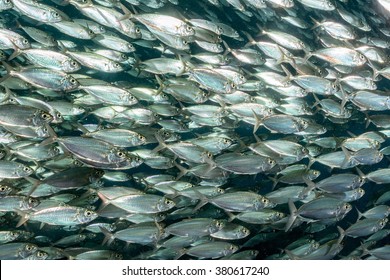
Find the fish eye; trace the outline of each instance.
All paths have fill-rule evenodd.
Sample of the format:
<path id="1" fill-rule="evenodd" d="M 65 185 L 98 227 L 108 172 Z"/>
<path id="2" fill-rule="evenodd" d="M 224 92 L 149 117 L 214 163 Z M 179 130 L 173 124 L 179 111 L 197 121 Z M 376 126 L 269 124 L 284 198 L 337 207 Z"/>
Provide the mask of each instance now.
<path id="1" fill-rule="evenodd" d="M 140 32 L 141 34 L 141 31 L 139 27 L 136 27 L 135 29 L 135 33 L 139 34 Z"/>
<path id="2" fill-rule="evenodd" d="M 42 119 L 46 119 L 45 120 L 50 118 L 50 115 L 46 113 L 42 113 L 41 115 Z"/>
<path id="3" fill-rule="evenodd" d="M 346 210 L 350 208 L 350 205 L 349 204 L 345 204 L 344 207 Z"/>
<path id="4" fill-rule="evenodd" d="M 72 78 L 71 77 L 69 81 L 71 82 L 69 83 L 76 84 L 77 83 L 76 79 Z"/>
<path id="5" fill-rule="evenodd" d="M 313 174 L 316 176 L 319 176 L 320 174 L 320 172 L 316 170 L 314 172 L 313 170 Z"/>
<path id="6" fill-rule="evenodd" d="M 192 31 L 194 29 L 190 26 L 187 26 L 186 29 L 188 31 Z"/>
<path id="7" fill-rule="evenodd" d="M 223 32 L 223 27 L 222 29 L 219 25 L 217 28 L 217 29 L 219 32 Z"/>
<path id="8" fill-rule="evenodd" d="M 209 152 L 205 155 L 207 155 L 207 157 L 211 158 L 212 156 L 213 155 Z"/>
<path id="9" fill-rule="evenodd" d="M 266 198 L 262 198 L 262 202 L 265 204 L 269 202 L 270 201 Z"/>
<path id="10" fill-rule="evenodd" d="M 94 35 L 95 33 L 91 30 L 89 28 L 88 33 L 90 35 Z"/>
<path id="11" fill-rule="evenodd" d="M 90 217 L 92 214 L 92 212 L 88 210 L 86 211 L 85 212 L 85 216 Z"/>
<path id="12" fill-rule="evenodd" d="M 361 54 L 360 54 L 359 58 L 362 60 L 366 59 L 365 58 L 365 56 Z"/>
<path id="13" fill-rule="evenodd" d="M 276 162 L 272 159 L 270 158 L 269 157 L 268 162 L 271 166 L 272 165 Z"/>
<path id="14" fill-rule="evenodd" d="M 183 45 L 188 45 L 188 42 L 185 40 L 181 41 L 183 42 Z"/>
<path id="15" fill-rule="evenodd" d="M 116 258 L 120 258 L 123 256 L 121 254 L 117 253 L 115 253 L 114 257 Z"/>
<path id="16" fill-rule="evenodd" d="M 59 13 L 58 12 L 54 12 L 53 16 L 54 14 L 54 17 L 59 17 Z"/>
<path id="17" fill-rule="evenodd" d="M 29 198 L 28 203 L 31 204 L 35 203 L 35 199 L 31 198 Z"/>
<path id="18" fill-rule="evenodd" d="M 143 136 L 141 135 L 140 135 L 139 134 L 138 139 L 143 141 L 147 139 Z"/>
<path id="19" fill-rule="evenodd" d="M 172 201 L 167 199 L 163 202 L 167 205 L 171 205 L 172 203 Z"/>
<path id="20" fill-rule="evenodd" d="M 231 88 L 234 88 L 232 89 L 236 88 L 236 85 L 234 83 L 231 83 Z"/>
<path id="21" fill-rule="evenodd" d="M 217 192 L 222 194 L 223 192 L 224 194 L 224 190 L 220 188 L 219 189 L 218 187 Z"/>
<path id="22" fill-rule="evenodd" d="M 120 66 L 120 64 L 119 63 L 115 63 L 114 66 L 115 68 L 119 68 Z"/>
<path id="23" fill-rule="evenodd" d="M 33 250 L 33 246 L 27 245 L 26 248 L 27 251 L 32 251 Z"/>
<path id="24" fill-rule="evenodd" d="M 18 236 L 18 233 L 16 232 L 11 232 L 11 236 Z"/>
<path id="25" fill-rule="evenodd" d="M 121 151 L 118 151 L 117 154 L 118 157 L 123 158 L 125 155 L 125 153 Z"/>
<path id="26" fill-rule="evenodd" d="M 99 29 L 101 32 L 105 32 L 105 28 L 103 26 L 99 26 Z"/>
<path id="27" fill-rule="evenodd" d="M 42 257 L 46 255 L 46 253 L 39 251 L 37 253 L 37 257 Z"/>
<path id="28" fill-rule="evenodd" d="M 128 58 L 127 55 L 123 54 L 121 54 L 121 58 L 125 60 Z"/>
<path id="29" fill-rule="evenodd" d="M 229 248 L 229 250 L 234 250 L 235 248 L 234 244 L 233 246 L 232 244 Z"/>
<path id="30" fill-rule="evenodd" d="M 4 2 L 5 4 L 9 4 L 10 2 L 10 0 L 5 0 Z"/>
<path id="31" fill-rule="evenodd" d="M 304 42 L 300 41 L 299 40 L 299 44 L 302 46 L 305 46 Z"/>
<path id="32" fill-rule="evenodd" d="M 75 67 L 76 65 L 77 67 L 77 62 L 73 61 L 71 61 L 71 65 Z"/>
<path id="33" fill-rule="evenodd" d="M 27 39 L 23 39 L 22 42 L 24 44 L 28 44 L 28 40 Z"/>
<path id="34" fill-rule="evenodd" d="M 358 192 L 362 194 L 364 194 L 365 193 L 363 189 L 359 189 Z"/>
<path id="35" fill-rule="evenodd" d="M 0 189 L 1 193 L 2 192 L 6 190 L 6 187 L 5 186 L 1 186 Z"/>

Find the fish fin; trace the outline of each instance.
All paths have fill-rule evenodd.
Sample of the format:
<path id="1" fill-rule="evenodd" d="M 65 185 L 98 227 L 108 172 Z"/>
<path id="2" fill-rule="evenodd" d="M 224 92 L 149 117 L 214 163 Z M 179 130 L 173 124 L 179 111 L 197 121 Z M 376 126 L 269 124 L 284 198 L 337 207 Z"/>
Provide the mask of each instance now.
<path id="1" fill-rule="evenodd" d="M 341 168 L 346 168 L 348 163 L 352 163 L 350 162 L 354 159 L 353 158 L 350 151 L 345 148 L 346 147 L 341 146 L 341 148 L 345 155 L 345 158 L 341 165 Z"/>
<path id="2" fill-rule="evenodd" d="M 312 30 L 313 30 L 321 26 L 322 25 L 321 22 L 318 21 L 311 16 L 309 16 L 312 21 L 313 21 L 314 25 L 314 26 L 309 29 Z"/>
<path id="3" fill-rule="evenodd" d="M 298 256 L 294 254 L 289 250 L 285 249 L 284 252 L 288 255 L 291 260 L 299 260 L 302 259 Z"/>
<path id="4" fill-rule="evenodd" d="M 312 191 L 316 188 L 316 184 L 308 178 L 306 176 L 302 176 L 303 180 L 307 185 L 307 187 L 300 193 L 299 197 L 303 199 Z"/>
<path id="5" fill-rule="evenodd" d="M 244 31 L 241 32 L 247 37 L 248 41 L 248 43 L 243 47 L 246 48 L 248 47 L 256 44 L 256 42 L 253 38 L 248 32 Z"/>
<path id="6" fill-rule="evenodd" d="M 173 163 L 175 167 L 179 169 L 180 172 L 179 173 L 176 178 L 176 180 L 180 180 L 179 179 L 187 174 L 189 170 L 180 165 L 175 161 Z"/>
<path id="7" fill-rule="evenodd" d="M 28 193 L 27 196 L 31 196 L 32 193 L 41 185 L 41 181 L 37 179 L 30 177 L 25 177 L 26 180 L 33 184 L 33 185 L 31 189 Z"/>
<path id="8" fill-rule="evenodd" d="M 309 52 L 306 53 L 303 60 L 304 60 L 304 63 L 308 63 L 307 62 L 313 55 L 313 53 L 309 51 Z"/>
<path id="9" fill-rule="evenodd" d="M 371 68 L 373 71 L 373 73 L 372 80 L 374 80 L 374 82 L 381 73 L 381 70 L 377 70 L 379 69 L 368 59 L 367 60 L 368 64 Z"/>
<path id="10" fill-rule="evenodd" d="M 17 214 L 21 216 L 21 217 L 16 226 L 16 228 L 19 227 L 24 224 L 29 220 L 30 216 L 28 212 L 20 210 L 15 208 L 14 210 Z"/>
<path id="11" fill-rule="evenodd" d="M 45 124 L 45 128 L 47 129 L 50 136 L 50 137 L 44 140 L 40 143 L 39 142 L 38 146 L 45 146 L 53 143 L 57 141 L 58 136 L 57 135 L 53 129 L 54 128 L 51 128 L 49 124 Z"/>
<path id="12" fill-rule="evenodd" d="M 120 21 L 121 21 L 132 18 L 133 16 L 133 15 L 127 7 L 125 6 L 120 2 L 119 1 L 119 5 L 122 10 L 124 13 L 125 14 L 118 19 Z"/>
<path id="13" fill-rule="evenodd" d="M 41 222 L 40 225 L 39 229 L 41 230 L 45 225 L 45 223 Z"/>
<path id="14" fill-rule="evenodd" d="M 228 217 L 228 222 L 230 222 L 234 220 L 235 218 L 236 220 L 236 215 L 235 215 L 228 211 L 225 211 L 225 212 Z"/>
<path id="15" fill-rule="evenodd" d="M 225 46 L 226 50 L 223 54 L 225 56 L 230 53 L 232 52 L 232 50 L 228 45 L 225 40 L 222 40 L 223 45 Z"/>
<path id="16" fill-rule="evenodd" d="M 338 243 L 341 243 L 342 239 L 343 240 L 345 236 L 345 231 L 339 226 L 337 226 L 337 228 L 339 232 L 340 236 L 338 240 Z"/>
<path id="17" fill-rule="evenodd" d="M 294 78 L 294 76 L 292 74 L 284 65 L 280 65 L 286 75 L 286 80 L 289 81 L 293 80 Z"/>
<path id="18" fill-rule="evenodd" d="M 292 200 L 290 199 L 289 198 L 288 204 L 290 212 L 290 215 L 288 220 L 286 224 L 285 231 L 286 232 L 288 232 L 291 228 L 295 221 L 298 215 L 297 213 L 297 209 L 294 204 Z"/>
<path id="19" fill-rule="evenodd" d="M 355 167 L 356 170 L 358 174 L 361 178 L 366 179 L 367 178 L 365 174 L 357 167 Z"/>
<path id="20" fill-rule="evenodd" d="M 155 77 L 159 85 L 159 87 L 157 91 L 157 95 L 161 94 L 166 86 L 164 84 L 161 78 L 157 75 L 155 75 Z"/>
<path id="21" fill-rule="evenodd" d="M 197 193 L 198 196 L 200 200 L 199 202 L 194 208 L 192 212 L 194 213 L 200 209 L 202 207 L 209 202 L 209 199 L 204 195 L 195 189 L 194 188 L 194 192 Z"/>
<path id="22" fill-rule="evenodd" d="M 156 153 L 166 148 L 167 148 L 167 144 L 165 143 L 164 142 L 160 135 L 158 133 L 154 133 L 156 134 L 154 135 L 159 144 L 159 145 L 152 150 L 153 153 Z"/>
<path id="23" fill-rule="evenodd" d="M 100 226 L 99 227 L 101 231 L 104 235 L 105 237 L 102 243 L 102 245 L 108 244 L 106 245 L 108 246 L 113 242 L 115 238 L 113 234 L 105 228 Z"/>
<path id="24" fill-rule="evenodd" d="M 273 191 L 279 182 L 278 177 L 277 179 L 277 175 L 275 175 L 275 177 L 268 176 L 269 179 L 273 182 L 272 187 L 272 189 Z"/>
<path id="25" fill-rule="evenodd" d="M 20 49 L 16 48 L 12 54 L 8 57 L 7 61 L 10 61 L 21 54 L 22 54 L 22 51 Z"/>
<path id="26" fill-rule="evenodd" d="M 253 130 L 253 134 L 257 133 L 256 132 L 262 124 L 263 120 L 252 108 L 253 115 L 255 119 L 255 124 Z"/>
<path id="27" fill-rule="evenodd" d="M 0 78 L 0 83 L 4 82 L 6 80 L 11 76 L 10 74 L 12 70 L 13 70 L 11 66 L 4 61 L 1 62 L 1 63 L 4 67 L 7 73 L 6 75 Z"/>
<path id="28" fill-rule="evenodd" d="M 187 253 L 187 250 L 189 249 L 183 248 L 179 250 L 178 249 L 178 253 L 174 258 L 174 260 L 177 260 Z"/>
<path id="29" fill-rule="evenodd" d="M 362 213 L 356 208 L 357 214 L 358 212 L 358 216 L 357 220 L 359 220 L 363 217 L 364 217 Z"/>
<path id="30" fill-rule="evenodd" d="M 96 211 L 99 212 L 104 209 L 107 205 L 111 204 L 111 200 L 102 194 L 98 192 L 99 193 L 97 193 L 99 197 L 102 201 L 102 202 L 98 210 Z"/>

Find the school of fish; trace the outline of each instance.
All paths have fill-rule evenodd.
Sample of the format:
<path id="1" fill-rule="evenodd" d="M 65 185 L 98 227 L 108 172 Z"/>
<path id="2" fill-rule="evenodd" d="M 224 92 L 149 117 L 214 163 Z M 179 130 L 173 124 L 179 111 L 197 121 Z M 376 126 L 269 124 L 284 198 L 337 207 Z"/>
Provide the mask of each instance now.
<path id="1" fill-rule="evenodd" d="M 0 1 L 0 259 L 69 259 L 73 260 L 130 259 L 390 259 L 390 169 L 389 165 L 390 145 L 390 51 L 390 0 L 7 0 Z"/>

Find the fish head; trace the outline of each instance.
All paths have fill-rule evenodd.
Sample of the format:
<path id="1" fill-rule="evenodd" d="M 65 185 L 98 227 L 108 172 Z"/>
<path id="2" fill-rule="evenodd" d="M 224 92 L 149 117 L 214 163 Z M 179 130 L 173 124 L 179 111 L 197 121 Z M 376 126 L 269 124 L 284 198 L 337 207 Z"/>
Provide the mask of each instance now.
<path id="1" fill-rule="evenodd" d="M 69 75 L 67 75 L 61 82 L 63 86 L 64 90 L 71 90 L 76 89 L 79 85 L 78 81 L 73 77 Z"/>
<path id="2" fill-rule="evenodd" d="M 26 49 L 31 48 L 31 46 L 29 42 L 26 38 L 20 38 L 18 39 L 13 41 L 13 44 L 20 49 Z"/>
<path id="3" fill-rule="evenodd" d="M 15 169 L 15 173 L 16 173 L 18 177 L 26 177 L 32 174 L 34 171 L 33 169 L 29 167 L 22 164 L 19 164 L 16 170 Z"/>
<path id="4" fill-rule="evenodd" d="M 57 13 L 59 12 L 53 9 L 50 9 L 48 17 L 50 22 L 59 22 L 63 20 L 65 19 L 59 14 L 61 13 Z"/>
<path id="5" fill-rule="evenodd" d="M 18 251 L 18 255 L 23 258 L 25 258 L 33 254 L 38 250 L 38 246 L 37 246 L 33 244 L 27 243 Z"/>
<path id="6" fill-rule="evenodd" d="M 79 63 L 72 59 L 66 59 L 62 64 L 63 69 L 67 72 L 74 72 L 80 70 L 81 67 Z"/>
<path id="7" fill-rule="evenodd" d="M 178 31 L 181 36 L 191 36 L 195 35 L 195 31 L 193 27 L 187 24 L 183 24 L 178 27 Z"/>
<path id="8" fill-rule="evenodd" d="M 166 211 L 171 209 L 176 205 L 174 201 L 165 197 L 161 199 L 160 199 L 158 203 L 157 204 L 157 210 L 161 212 Z"/>
<path id="9" fill-rule="evenodd" d="M 250 232 L 251 231 L 247 228 L 243 226 L 239 226 L 237 230 L 236 231 L 235 235 L 237 239 L 241 239 L 246 237 L 249 236 Z"/>
<path id="10" fill-rule="evenodd" d="M 226 256 L 228 256 L 232 254 L 238 250 L 239 248 L 239 246 L 233 244 L 229 244 L 223 251 L 223 255 Z"/>
<path id="11" fill-rule="evenodd" d="M 226 222 L 222 220 L 213 220 L 208 229 L 209 232 L 212 233 L 217 232 L 224 228 L 226 224 Z"/>
<path id="12" fill-rule="evenodd" d="M 347 203 L 341 203 L 337 208 L 336 212 L 336 216 L 338 220 L 340 220 L 344 218 L 346 214 L 348 214 L 352 209 L 352 208 L 351 204 Z"/>
<path id="13" fill-rule="evenodd" d="M 9 194 L 13 189 L 12 187 L 5 185 L 0 185 L 0 197 L 3 197 Z"/>
<path id="14" fill-rule="evenodd" d="M 97 218 L 98 216 L 99 215 L 95 212 L 89 209 L 84 209 L 78 213 L 77 218 L 80 223 L 87 223 Z"/>
<path id="15" fill-rule="evenodd" d="M 294 1 L 292 0 L 283 0 L 282 2 L 282 6 L 285 8 L 290 8 L 294 7 Z"/>
<path id="16" fill-rule="evenodd" d="M 11 0 L 1 0 L 0 3 L 0 9 L 1 11 L 11 9 L 13 6 L 13 4 Z"/>

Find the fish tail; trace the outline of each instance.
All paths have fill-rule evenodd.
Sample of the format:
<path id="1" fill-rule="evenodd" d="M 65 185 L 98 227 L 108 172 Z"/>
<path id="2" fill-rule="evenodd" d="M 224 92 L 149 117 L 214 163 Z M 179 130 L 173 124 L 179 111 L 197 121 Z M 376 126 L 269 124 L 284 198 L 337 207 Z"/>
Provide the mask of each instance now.
<path id="1" fill-rule="evenodd" d="M 120 7 L 124 13 L 124 15 L 119 18 L 119 21 L 121 21 L 132 18 L 133 16 L 133 15 L 128 8 L 121 3 L 119 1 L 119 5 Z"/>
<path id="2" fill-rule="evenodd" d="M 20 210 L 21 209 L 14 209 L 14 210 L 17 214 L 21 216 L 21 217 L 16 226 L 16 228 L 19 227 L 24 224 L 29 220 L 30 216 L 28 212 Z"/>
<path id="3" fill-rule="evenodd" d="M 294 204 L 292 200 L 290 199 L 289 198 L 288 204 L 290 212 L 290 215 L 288 220 L 286 224 L 285 231 L 286 232 L 288 232 L 291 228 L 295 221 L 298 215 L 297 213 L 297 209 Z"/>
<path id="4" fill-rule="evenodd" d="M 255 119 L 255 124 L 253 130 L 253 134 L 255 134 L 258 129 L 262 124 L 263 122 L 263 118 L 261 118 L 252 108 L 253 115 Z"/>
<path id="5" fill-rule="evenodd" d="M 196 212 L 197 211 L 202 207 L 209 202 L 209 199 L 204 195 L 198 191 L 194 189 L 194 191 L 197 195 L 200 200 L 199 202 L 193 210 L 193 212 Z"/>
<path id="6" fill-rule="evenodd" d="M 154 148 L 152 152 L 155 153 L 156 153 L 166 148 L 167 146 L 163 141 L 163 140 L 159 134 L 157 133 L 156 132 L 155 137 L 159 144 L 158 146 Z"/>
<path id="7" fill-rule="evenodd" d="M 101 231 L 105 236 L 104 241 L 103 239 L 102 245 L 103 245 L 107 244 L 108 246 L 113 242 L 115 238 L 113 234 L 105 228 L 100 226 L 99 227 Z"/>

